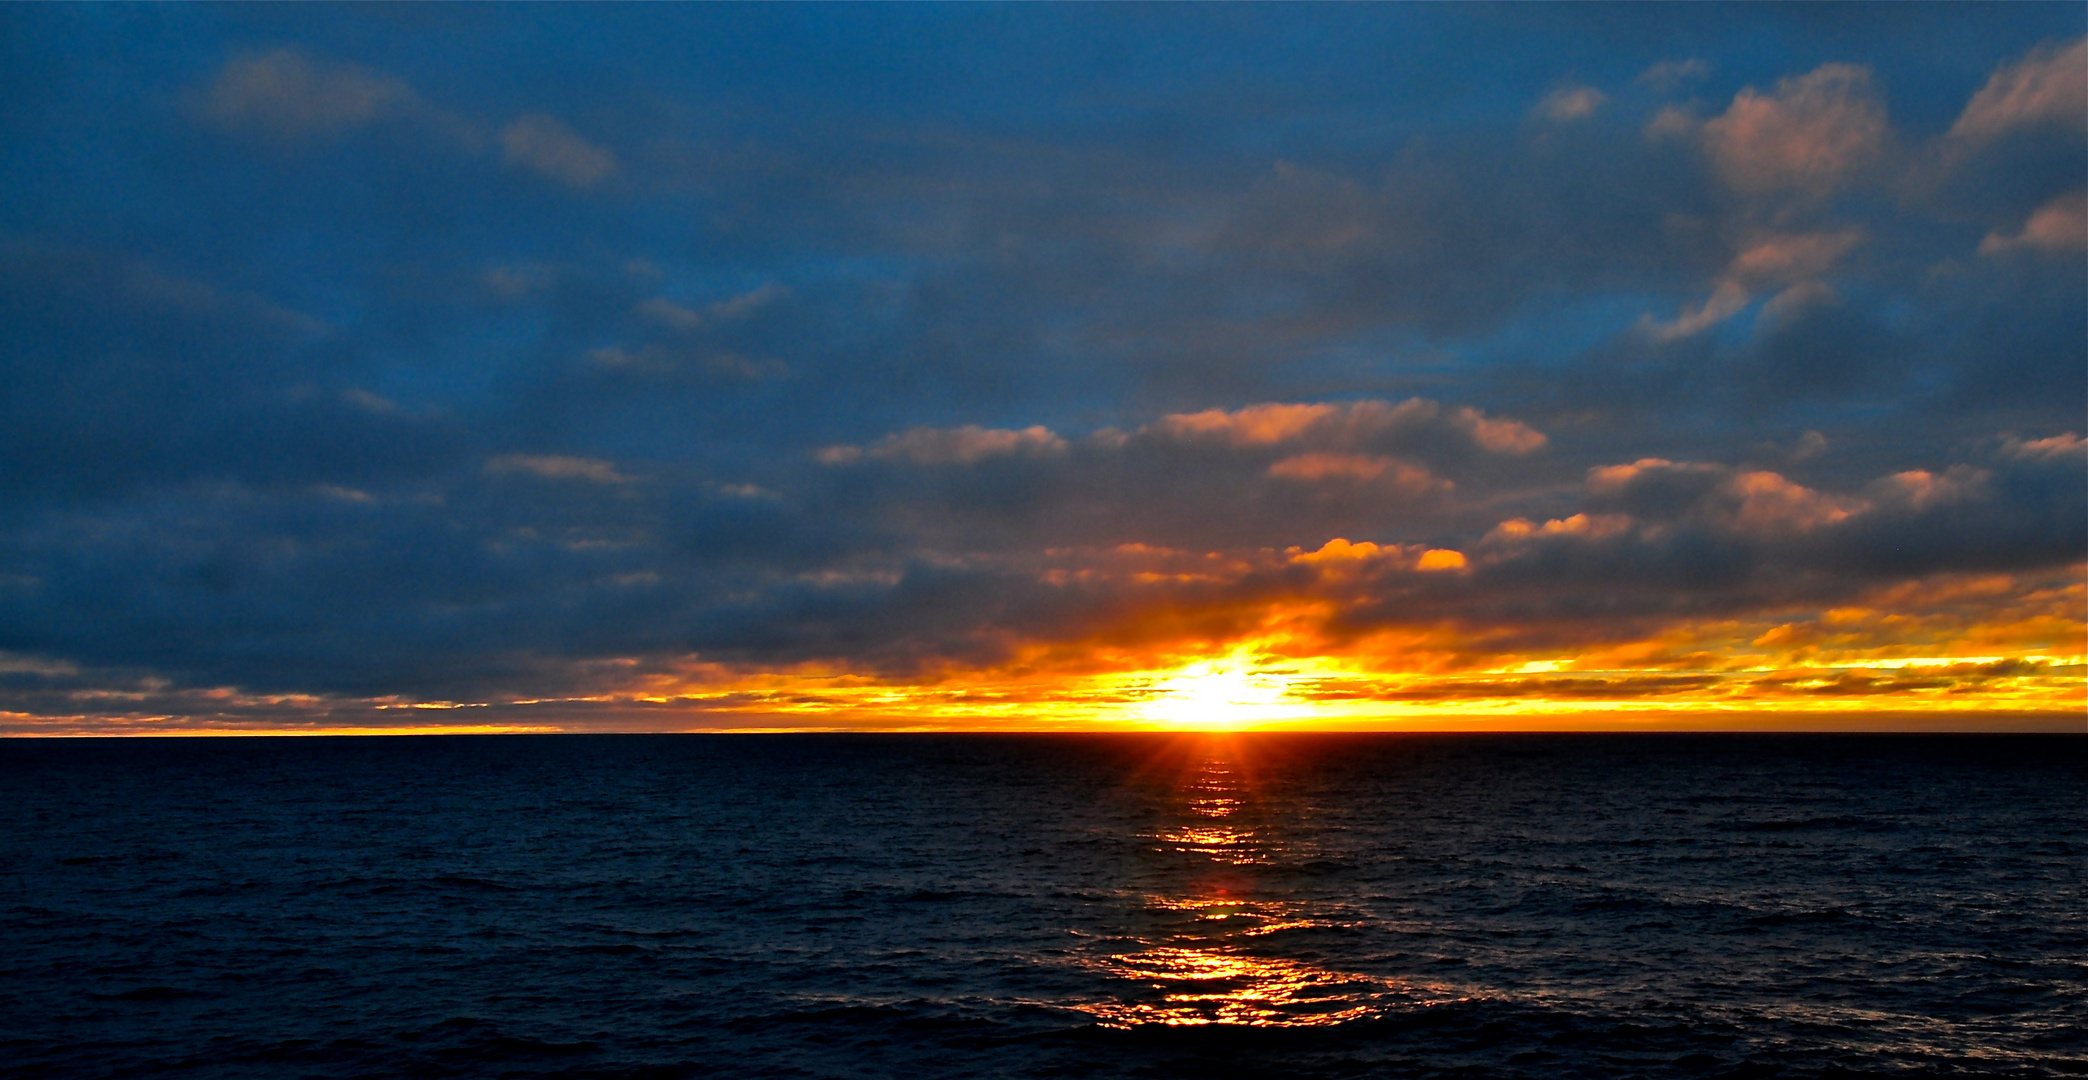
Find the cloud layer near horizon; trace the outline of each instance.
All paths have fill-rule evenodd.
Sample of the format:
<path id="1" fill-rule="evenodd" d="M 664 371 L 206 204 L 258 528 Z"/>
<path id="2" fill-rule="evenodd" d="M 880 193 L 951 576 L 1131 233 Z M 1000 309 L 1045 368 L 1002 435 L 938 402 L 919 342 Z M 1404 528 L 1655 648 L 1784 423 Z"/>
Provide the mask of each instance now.
<path id="1" fill-rule="evenodd" d="M 0 719 L 9 730 L 406 725 L 407 705 L 474 705 L 556 726 L 609 706 L 873 719 L 913 707 L 992 722 L 1065 703 L 1057 691 L 1245 651 L 1325 702 L 1889 703 L 1910 708 L 2066 708 L 2080 698 L 2088 524 L 2088 118 L 2077 8 L 1867 9 L 685 9 L 156 9 L 150 20 L 85 8 L 10 8 L 0 246 Z"/>

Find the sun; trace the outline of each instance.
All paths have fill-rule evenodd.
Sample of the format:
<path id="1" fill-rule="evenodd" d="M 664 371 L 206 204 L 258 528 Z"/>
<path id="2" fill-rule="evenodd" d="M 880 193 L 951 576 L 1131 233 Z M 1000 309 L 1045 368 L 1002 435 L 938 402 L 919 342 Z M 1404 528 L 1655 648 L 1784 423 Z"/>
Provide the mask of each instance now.
<path id="1" fill-rule="evenodd" d="M 1292 698 L 1290 678 L 1283 672 L 1257 669 L 1254 657 L 1243 650 L 1227 657 L 1190 664 L 1151 684 L 1151 695 L 1139 708 L 1145 720 L 1175 728 L 1211 730 L 1233 730 L 1263 722 L 1298 719 L 1310 715 L 1310 705 Z"/>

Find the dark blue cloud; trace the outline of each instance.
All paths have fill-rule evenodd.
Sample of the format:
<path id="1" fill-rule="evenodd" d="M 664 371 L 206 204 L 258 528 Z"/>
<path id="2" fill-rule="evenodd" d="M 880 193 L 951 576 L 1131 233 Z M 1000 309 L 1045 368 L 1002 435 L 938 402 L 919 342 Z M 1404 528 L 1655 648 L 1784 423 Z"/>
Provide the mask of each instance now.
<path id="1" fill-rule="evenodd" d="M 2062 212 L 2088 183 L 2088 145 L 2076 104 L 1994 89 L 2064 78 L 2087 24 L 2071 7 L 863 7 L 9 7 L 0 16 L 0 651 L 190 687 L 439 698 L 553 693 L 689 654 L 764 662 L 823 658 L 888 671 L 1002 655 L 1018 639 L 1102 632 L 1117 598 L 1037 584 L 1053 560 L 1124 545 L 1263 553 L 1348 538 L 1472 547 L 1504 520 L 1608 512 L 1674 528 L 1537 542 L 1471 577 L 1354 601 L 1358 627 L 1399 609 L 1501 626 L 1633 601 L 1644 613 L 1760 607 L 1925 573 L 2060 566 L 2081 559 L 2079 468 L 1996 458 L 1996 445 L 2081 431 L 2088 389 L 2088 272 Z M 1748 467 L 1874 506 L 1847 525 L 1771 543 L 1715 507 Z M 1387 409 L 1417 398 L 1429 417 L 1256 438 L 1193 434 L 1181 418 L 1283 402 Z M 1893 504 L 1881 476 L 1985 469 L 1953 502 Z M 1685 463 L 1628 490 L 1588 489 L 1588 471 L 1650 457 Z M 1183 609 L 1216 610 L 1304 587 L 1283 576 L 1244 578 Z M 1474 417 L 1547 437 L 1485 444 Z"/>

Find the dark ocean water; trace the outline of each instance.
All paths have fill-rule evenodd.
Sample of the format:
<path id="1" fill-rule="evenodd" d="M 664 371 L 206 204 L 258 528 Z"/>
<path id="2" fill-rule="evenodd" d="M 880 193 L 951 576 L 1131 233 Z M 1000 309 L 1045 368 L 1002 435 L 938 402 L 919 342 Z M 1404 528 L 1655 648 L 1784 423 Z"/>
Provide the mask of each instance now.
<path id="1" fill-rule="evenodd" d="M 138 1077 L 1773 1076 L 2088 1075 L 2088 738 L 2076 736 L 1283 736 L 1246 738 L 954 736 L 534 737 L 0 743 L 0 1075 Z"/>

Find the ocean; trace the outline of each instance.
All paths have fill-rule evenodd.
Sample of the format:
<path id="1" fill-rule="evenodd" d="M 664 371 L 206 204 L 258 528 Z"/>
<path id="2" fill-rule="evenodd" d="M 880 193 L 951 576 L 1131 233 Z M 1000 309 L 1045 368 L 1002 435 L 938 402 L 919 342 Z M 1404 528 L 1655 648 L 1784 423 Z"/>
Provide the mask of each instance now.
<path id="1" fill-rule="evenodd" d="M 1949 735 L 1290 735 L 522 736 L 5 741 L 0 750 L 0 1077 L 261 1077 L 1755 1077 L 2088 1075 L 2088 737 Z"/>

